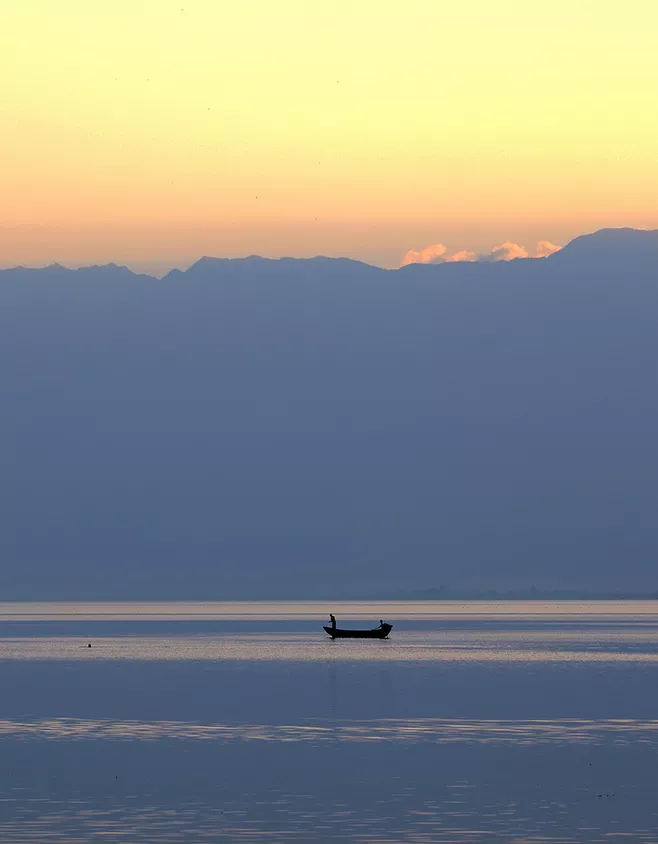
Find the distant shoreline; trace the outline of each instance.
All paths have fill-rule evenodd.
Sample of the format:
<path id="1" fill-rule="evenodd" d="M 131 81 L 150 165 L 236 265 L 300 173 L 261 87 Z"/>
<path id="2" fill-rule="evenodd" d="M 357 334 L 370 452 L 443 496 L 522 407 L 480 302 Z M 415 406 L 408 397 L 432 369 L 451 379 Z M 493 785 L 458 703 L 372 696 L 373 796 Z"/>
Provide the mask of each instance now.
<path id="1" fill-rule="evenodd" d="M 601 593 L 576 590 L 542 589 L 531 587 L 530 589 L 504 590 L 461 591 L 444 588 L 421 590 L 416 590 L 396 593 L 395 600 L 440 600 L 445 601 L 458 600 L 573 600 L 577 601 L 588 600 L 608 600 L 612 601 L 627 600 L 658 600 L 658 591 L 654 590 L 650 591 L 617 592 L 613 591 Z"/>
<path id="2" fill-rule="evenodd" d="M 256 597 L 236 596 L 179 596 L 83 597 L 54 598 L 44 597 L 18 597 L 1 599 L 0 604 L 60 604 L 105 603 L 109 604 L 158 603 L 296 603 L 311 602 L 315 603 L 366 602 L 370 603 L 435 601 L 444 603 L 528 601 L 581 602 L 600 601 L 604 602 L 627 601 L 658 601 L 658 591 L 619 593 L 592 593 L 571 591 L 549 590 L 466 592 L 446 592 L 439 594 L 442 590 L 428 590 L 374 595 L 310 595 L 305 597 L 263 596 Z"/>

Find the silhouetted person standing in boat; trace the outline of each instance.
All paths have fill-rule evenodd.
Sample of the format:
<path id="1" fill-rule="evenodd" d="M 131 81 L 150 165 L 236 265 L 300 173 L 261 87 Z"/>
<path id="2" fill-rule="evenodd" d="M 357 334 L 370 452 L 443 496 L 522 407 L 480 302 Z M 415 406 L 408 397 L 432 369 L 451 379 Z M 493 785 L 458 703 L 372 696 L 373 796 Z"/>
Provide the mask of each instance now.
<path id="1" fill-rule="evenodd" d="M 330 617 L 332 630 L 335 630 L 336 628 L 336 620 L 334 615 L 330 613 Z"/>

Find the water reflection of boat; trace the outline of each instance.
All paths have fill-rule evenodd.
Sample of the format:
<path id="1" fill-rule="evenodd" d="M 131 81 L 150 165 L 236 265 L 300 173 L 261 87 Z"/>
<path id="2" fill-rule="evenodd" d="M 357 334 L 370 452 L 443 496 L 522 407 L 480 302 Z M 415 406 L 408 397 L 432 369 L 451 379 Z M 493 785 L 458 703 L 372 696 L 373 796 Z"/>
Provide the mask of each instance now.
<path id="1" fill-rule="evenodd" d="M 325 626 L 323 628 L 332 639 L 337 638 L 356 638 L 383 639 L 387 638 L 392 628 L 391 624 L 385 623 L 376 628 L 367 630 L 358 630 L 342 629 L 337 627 Z"/>

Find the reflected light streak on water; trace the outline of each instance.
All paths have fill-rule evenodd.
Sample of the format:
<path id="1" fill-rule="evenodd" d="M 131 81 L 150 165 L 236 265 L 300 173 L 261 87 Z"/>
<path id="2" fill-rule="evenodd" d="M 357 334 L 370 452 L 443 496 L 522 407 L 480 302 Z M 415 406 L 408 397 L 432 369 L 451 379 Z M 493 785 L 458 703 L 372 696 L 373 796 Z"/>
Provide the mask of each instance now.
<path id="1" fill-rule="evenodd" d="M 67 636 L 57 637 L 45 636 L 0 638 L 0 660 L 72 660 L 220 661 L 311 662 L 560 662 L 618 662 L 655 663 L 658 659 L 658 630 L 604 632 L 598 636 L 579 630 L 563 631 L 409 631 L 398 631 L 386 641 L 353 640 L 331 641 L 324 633 L 312 634 L 300 633 L 136 636 L 109 636 L 95 637 Z"/>
<path id="2" fill-rule="evenodd" d="M 638 719 L 572 719 L 511 721 L 478 719 L 383 719 L 339 722 L 315 721 L 297 725 L 253 724 L 200 724 L 178 721 L 149 722 L 55 718 L 30 721 L 0 720 L 0 738 L 66 740 L 110 739 L 130 741 L 153 741 L 163 739 L 206 741 L 232 741 L 237 740 L 275 742 L 367 742 L 376 741 L 450 743 L 480 743 L 541 744 L 554 743 L 599 744 L 610 739 L 619 744 L 641 741 L 656 746 L 658 742 L 658 720 Z"/>

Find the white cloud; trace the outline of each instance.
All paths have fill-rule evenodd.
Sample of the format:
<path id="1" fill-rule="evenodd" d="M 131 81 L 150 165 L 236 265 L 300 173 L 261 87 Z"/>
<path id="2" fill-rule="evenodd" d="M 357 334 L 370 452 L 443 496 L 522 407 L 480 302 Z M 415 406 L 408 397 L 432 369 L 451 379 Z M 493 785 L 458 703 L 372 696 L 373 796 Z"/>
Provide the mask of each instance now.
<path id="1" fill-rule="evenodd" d="M 449 254 L 446 246 L 441 243 L 432 244 L 418 251 L 410 250 L 402 258 L 401 266 L 417 263 L 424 264 L 434 264 L 477 261 L 490 262 L 509 261 L 519 258 L 529 258 L 530 254 L 524 246 L 511 241 L 505 241 L 486 252 L 478 254 L 468 250 L 462 250 Z M 537 244 L 534 257 L 540 258 L 547 257 L 563 248 L 547 240 L 540 240 Z"/>
<path id="2" fill-rule="evenodd" d="M 560 250 L 562 247 L 554 244 L 547 240 L 540 240 L 537 244 L 536 253 L 536 257 L 540 258 L 549 256 Z"/>
<path id="3" fill-rule="evenodd" d="M 482 260 L 493 262 L 502 261 L 508 261 L 520 258 L 526 258 L 530 255 L 524 247 L 516 243 L 510 241 L 506 241 L 501 244 L 492 248 L 490 252 L 479 257 Z"/>
<path id="4" fill-rule="evenodd" d="M 477 260 L 477 255 L 473 252 L 465 250 L 461 250 L 445 258 L 444 262 L 448 263 L 455 262 L 473 262 Z"/>
<path id="5" fill-rule="evenodd" d="M 430 264 L 443 262 L 443 258 L 448 248 L 442 244 L 438 243 L 429 246 L 419 251 L 411 250 L 406 253 L 402 260 L 401 266 L 405 266 L 413 263 Z"/>

